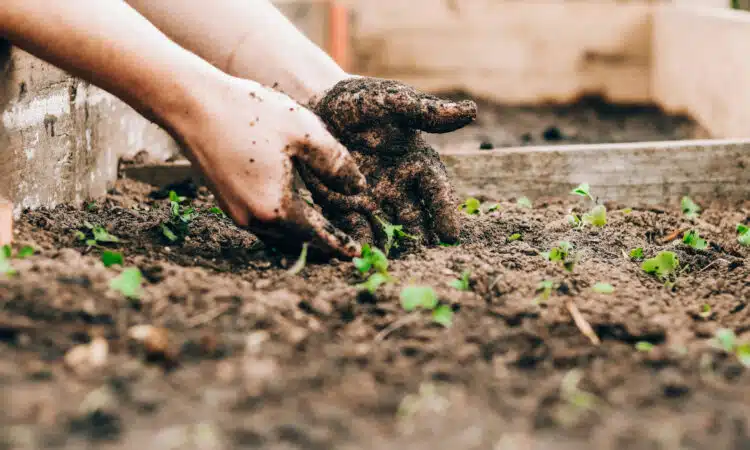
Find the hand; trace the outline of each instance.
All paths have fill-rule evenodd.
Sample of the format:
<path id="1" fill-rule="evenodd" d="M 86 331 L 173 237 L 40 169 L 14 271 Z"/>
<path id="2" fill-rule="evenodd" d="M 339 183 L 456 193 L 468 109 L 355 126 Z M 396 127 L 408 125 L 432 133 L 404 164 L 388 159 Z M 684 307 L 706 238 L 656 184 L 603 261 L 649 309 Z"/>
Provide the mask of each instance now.
<path id="1" fill-rule="evenodd" d="M 384 239 L 380 219 L 403 226 L 408 233 L 420 235 L 425 243 L 456 243 L 460 232 L 460 218 L 454 193 L 445 169 L 436 151 L 425 142 L 419 130 L 432 133 L 444 133 L 456 130 L 472 122 L 476 117 L 476 103 L 469 101 L 456 102 L 437 98 L 420 92 L 397 81 L 357 77 L 341 81 L 310 104 L 311 109 L 322 118 L 330 130 L 351 152 L 368 181 L 368 192 L 353 196 L 345 196 L 333 191 L 320 181 L 317 175 L 308 170 L 301 172 L 316 202 L 322 205 L 337 225 L 361 242 L 373 242 L 381 246 Z"/>
<path id="2" fill-rule="evenodd" d="M 228 77 L 215 87 L 207 88 L 198 107 L 198 112 L 178 121 L 180 125 L 174 130 L 186 148 L 188 156 L 206 177 L 221 207 L 238 225 L 249 228 L 266 243 L 282 250 L 299 251 L 302 241 L 312 241 L 312 246 L 328 254 L 347 257 L 358 256 L 360 246 L 348 236 L 335 228 L 317 211 L 305 202 L 293 188 L 294 163 L 319 177 L 324 185 L 337 192 L 349 194 L 358 192 L 366 187 L 366 182 L 348 151 L 330 134 L 317 116 L 288 97 L 251 81 Z"/>

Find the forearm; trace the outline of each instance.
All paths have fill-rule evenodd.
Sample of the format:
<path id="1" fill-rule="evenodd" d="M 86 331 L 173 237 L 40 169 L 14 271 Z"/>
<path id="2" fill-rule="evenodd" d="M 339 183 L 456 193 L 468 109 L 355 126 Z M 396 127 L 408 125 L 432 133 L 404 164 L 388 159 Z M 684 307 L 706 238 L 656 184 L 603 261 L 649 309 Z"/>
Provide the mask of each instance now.
<path id="1" fill-rule="evenodd" d="M 181 45 L 197 54 L 225 72 L 238 77 L 254 80 L 269 86 L 275 86 L 302 104 L 348 76 L 324 51 L 306 37 L 267 0 L 129 0 L 125 0 Z"/>
<path id="2" fill-rule="evenodd" d="M 191 113 L 193 87 L 224 76 L 221 72 L 171 41 L 127 4 L 117 0 L 68 0 L 63 2 L 51 0 L 4 0 L 0 13 L 0 33 L 22 48 L 113 93 L 147 117 L 171 130 L 180 116 Z"/>

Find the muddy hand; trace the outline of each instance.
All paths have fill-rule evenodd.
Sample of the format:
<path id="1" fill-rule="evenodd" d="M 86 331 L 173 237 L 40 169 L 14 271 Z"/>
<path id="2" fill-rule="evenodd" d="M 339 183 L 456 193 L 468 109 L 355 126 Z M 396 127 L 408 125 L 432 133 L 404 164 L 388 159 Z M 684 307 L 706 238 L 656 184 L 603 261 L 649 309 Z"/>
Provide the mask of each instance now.
<path id="1" fill-rule="evenodd" d="M 397 81 L 360 77 L 344 80 L 312 102 L 311 109 L 321 117 L 331 131 L 351 152 L 368 181 L 368 193 L 352 196 L 344 196 L 329 189 L 311 171 L 301 171 L 315 199 L 335 218 L 334 223 L 360 241 L 382 243 L 381 226 L 378 217 L 391 223 L 403 225 L 408 233 L 421 235 L 425 243 L 445 242 L 452 243 L 458 239 L 460 228 L 460 218 L 454 193 L 445 169 L 436 151 L 426 144 L 420 132 L 444 133 L 456 130 L 472 122 L 476 117 L 476 104 L 470 101 L 455 102 L 427 95 Z"/>
<path id="2" fill-rule="evenodd" d="M 184 132 L 179 133 L 191 159 L 204 173 L 221 207 L 238 225 L 249 228 L 267 244 L 282 251 L 299 252 L 302 242 L 311 242 L 312 247 L 326 254 L 349 257 L 359 255 L 359 245 L 347 235 L 334 227 L 320 213 L 305 202 L 293 188 L 295 165 L 315 174 L 330 190 L 346 194 L 357 193 L 366 188 L 366 182 L 349 152 L 330 134 L 317 116 L 288 97 L 251 81 L 232 79 L 213 90 L 201 105 L 201 113 L 190 117 Z"/>

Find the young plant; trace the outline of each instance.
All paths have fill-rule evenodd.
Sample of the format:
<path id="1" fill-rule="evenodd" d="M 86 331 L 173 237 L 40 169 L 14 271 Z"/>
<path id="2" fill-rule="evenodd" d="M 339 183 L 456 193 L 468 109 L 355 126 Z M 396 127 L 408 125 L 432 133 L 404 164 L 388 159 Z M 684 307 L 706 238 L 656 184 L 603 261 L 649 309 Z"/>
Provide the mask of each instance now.
<path id="1" fill-rule="evenodd" d="M 697 231 L 693 230 L 690 230 L 683 235 L 683 243 L 694 249 L 699 250 L 703 250 L 707 248 L 708 244 L 706 240 L 701 238 Z"/>
<path id="2" fill-rule="evenodd" d="M 568 222 L 572 227 L 577 228 L 581 228 L 584 224 L 580 217 L 576 214 L 572 212 L 566 216 L 566 218 Z"/>
<path id="3" fill-rule="evenodd" d="M 110 233 L 103 227 L 99 225 L 94 225 L 87 221 L 84 221 L 83 225 L 88 231 L 88 235 L 85 233 L 80 231 L 76 231 L 76 236 L 78 240 L 84 241 L 88 247 L 98 247 L 104 244 L 119 243 L 120 241 L 118 237 Z"/>
<path id="4" fill-rule="evenodd" d="M 605 205 L 597 205 L 589 212 L 584 214 L 582 219 L 583 223 L 597 227 L 604 227 L 607 222 L 607 211 Z"/>
<path id="5" fill-rule="evenodd" d="M 604 294 L 610 294 L 614 293 L 615 289 L 614 288 L 611 284 L 605 283 L 596 283 L 592 288 L 593 291 L 597 293 Z"/>
<path id="6" fill-rule="evenodd" d="M 590 185 L 587 183 L 583 183 L 571 191 L 571 194 L 589 198 L 592 202 L 596 201 L 590 193 Z"/>
<path id="7" fill-rule="evenodd" d="M 750 246 L 750 227 L 743 224 L 738 224 L 736 229 L 738 233 L 738 241 L 741 245 L 746 246 Z"/>
<path id="8" fill-rule="evenodd" d="M 515 233 L 508 236 L 507 241 L 508 243 L 523 239 L 522 238 L 522 235 L 519 233 Z"/>
<path id="9" fill-rule="evenodd" d="M 542 255 L 546 259 L 552 262 L 560 262 L 567 271 L 572 272 L 577 259 L 573 252 L 573 245 L 566 241 L 560 241 L 557 246 L 552 248 L 549 252 L 543 252 Z"/>
<path id="10" fill-rule="evenodd" d="M 388 260 L 386 255 L 380 250 L 367 244 L 362 245 L 361 257 L 353 259 L 353 263 L 362 275 L 365 275 L 373 269 L 378 273 L 387 274 L 388 266 Z"/>
<path id="11" fill-rule="evenodd" d="M 684 196 L 681 200 L 681 208 L 682 212 L 686 217 L 691 219 L 696 218 L 699 216 L 701 209 L 690 197 Z"/>
<path id="12" fill-rule="evenodd" d="M 750 367 L 750 344 L 742 342 L 739 342 L 733 330 L 724 328 L 717 330 L 713 341 L 713 345 L 718 348 L 729 354 L 734 354 L 738 361 L 745 367 Z"/>
<path id="13" fill-rule="evenodd" d="M 516 203 L 518 207 L 530 209 L 534 207 L 531 201 L 528 197 L 523 196 L 518 199 Z"/>
<path id="14" fill-rule="evenodd" d="M 460 291 L 470 291 L 470 278 L 471 272 L 467 270 L 468 271 L 464 271 L 459 279 L 452 280 L 449 285 L 454 288 Z"/>
<path id="15" fill-rule="evenodd" d="M 700 308 L 700 310 L 698 314 L 700 318 L 707 319 L 712 315 L 712 309 L 710 305 L 708 304 L 702 304 Z"/>
<path id="16" fill-rule="evenodd" d="M 142 275 L 140 271 L 137 267 L 132 267 L 124 270 L 115 278 L 110 281 L 110 288 L 120 293 L 127 298 L 136 300 L 140 298 L 142 291 Z"/>
<path id="17" fill-rule="evenodd" d="M 300 273 L 304 269 L 306 265 L 309 244 L 306 242 L 304 242 L 299 257 L 295 263 L 287 272 L 291 275 L 296 275 Z"/>
<path id="18" fill-rule="evenodd" d="M 413 311 L 419 308 L 432 311 L 432 317 L 434 322 L 446 327 L 451 327 L 453 312 L 449 305 L 439 305 L 439 301 L 436 293 L 431 287 L 423 286 L 408 286 L 401 290 L 400 298 L 402 307 L 409 312 Z"/>
<path id="19" fill-rule="evenodd" d="M 501 207 L 499 203 L 496 203 L 487 208 L 486 212 L 489 213 L 495 212 L 500 210 Z"/>
<path id="20" fill-rule="evenodd" d="M 417 240 L 419 236 L 411 235 L 403 231 L 403 225 L 393 225 L 379 218 L 376 219 L 380 222 L 386 237 L 386 242 L 384 248 L 385 255 L 389 255 L 391 248 L 399 248 L 400 243 L 407 239 Z"/>
<path id="21" fill-rule="evenodd" d="M 545 304 L 550 298 L 555 287 L 555 282 L 550 280 L 543 280 L 538 284 L 536 292 L 536 296 L 533 303 L 538 304 Z"/>
<path id="22" fill-rule="evenodd" d="M 469 215 L 479 215 L 481 212 L 481 202 L 475 198 L 471 197 L 467 199 L 466 198 L 465 202 L 460 205 L 459 208 Z"/>
<path id="23" fill-rule="evenodd" d="M 679 269 L 679 260 L 675 253 L 667 251 L 660 252 L 653 258 L 648 259 L 643 262 L 641 267 L 644 272 L 654 275 L 663 281 L 668 281 L 676 275 Z"/>
<path id="24" fill-rule="evenodd" d="M 644 251 L 642 247 L 632 249 L 629 253 L 629 257 L 633 260 L 637 261 L 645 259 L 644 258 Z"/>
<path id="25" fill-rule="evenodd" d="M 215 206 L 208 209 L 208 212 L 213 215 L 220 218 L 227 218 L 227 215 L 218 207 Z"/>
<path id="26" fill-rule="evenodd" d="M 387 274 L 377 272 L 370 275 L 368 279 L 364 282 L 357 285 L 358 289 L 367 291 L 371 294 L 375 294 L 379 287 L 384 284 L 392 281 L 392 278 Z"/>
<path id="27" fill-rule="evenodd" d="M 114 252 L 109 250 L 102 251 L 101 260 L 105 267 L 110 267 L 114 265 L 118 265 L 123 266 L 124 264 L 124 259 L 122 254 L 118 252 Z"/>
<path id="28" fill-rule="evenodd" d="M 24 259 L 33 255 L 35 251 L 33 247 L 27 245 L 18 250 L 14 256 L 10 245 L 3 245 L 0 249 L 0 274 L 10 276 L 15 275 L 17 272 L 10 261 L 14 257 L 17 259 Z"/>
<path id="29" fill-rule="evenodd" d="M 198 212 L 192 207 L 183 206 L 182 203 L 186 201 L 186 197 L 178 196 L 174 191 L 170 191 L 169 195 L 170 203 L 170 219 L 165 223 L 161 224 L 162 234 L 171 242 L 175 242 L 184 238 L 188 233 L 189 224 L 198 216 Z"/>
<path id="30" fill-rule="evenodd" d="M 636 351 L 637 350 L 641 352 L 649 352 L 654 349 L 654 345 L 653 344 L 647 341 L 640 341 L 635 344 Z"/>

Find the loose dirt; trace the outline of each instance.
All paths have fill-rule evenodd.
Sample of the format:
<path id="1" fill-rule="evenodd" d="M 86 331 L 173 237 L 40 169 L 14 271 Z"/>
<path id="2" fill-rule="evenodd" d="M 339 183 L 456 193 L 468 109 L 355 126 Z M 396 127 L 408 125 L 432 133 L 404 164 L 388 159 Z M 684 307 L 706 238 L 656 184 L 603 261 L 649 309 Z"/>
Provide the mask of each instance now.
<path id="1" fill-rule="evenodd" d="M 716 331 L 725 326 L 749 341 L 750 251 L 737 243 L 735 224 L 750 221 L 750 202 L 733 206 L 703 204 L 704 212 L 698 220 L 683 219 L 677 204 L 658 208 L 610 204 L 609 222 L 604 229 L 571 229 L 565 218 L 570 208 L 585 209 L 577 197 L 539 202 L 530 210 L 502 200 L 499 211 L 465 218 L 460 246 L 423 249 L 392 257 L 390 272 L 397 280 L 372 296 L 356 291 L 361 279 L 350 262 L 310 263 L 296 276 L 286 272 L 293 262 L 261 250 L 253 236 L 207 211 L 214 199 L 203 189 L 180 187 L 200 213 L 182 243 L 166 241 L 159 227 L 169 216 L 169 202 L 148 186 L 122 180 L 106 199 L 92 203 L 24 213 L 18 224 L 15 247 L 30 244 L 38 250 L 31 258 L 11 260 L 19 274 L 0 278 L 0 443 L 7 448 L 91 448 L 456 449 L 741 449 L 750 447 L 750 372 L 736 359 L 711 345 Z M 103 225 L 122 242 L 108 246 L 124 254 L 126 267 L 138 266 L 146 277 L 141 299 L 126 299 L 108 286 L 122 268 L 102 266 L 99 249 L 87 249 L 74 232 L 87 230 L 84 222 Z M 432 286 L 455 313 L 453 326 L 447 329 L 432 323 L 428 314 L 407 315 L 398 302 L 401 287 L 414 283 Z M 648 258 L 660 250 L 676 251 L 684 270 L 673 288 L 646 274 L 624 254 L 638 246 Z M 165 327 L 170 345 L 153 341 L 150 355 L 126 336 L 135 325 Z M 561 240 L 572 242 L 579 260 L 571 273 L 539 256 Z M 109 351 L 98 367 L 71 359 L 72 347 L 105 340 Z M 692 250 L 677 240 L 662 244 L 662 238 L 684 227 L 695 228 L 711 242 L 707 251 Z M 594 346 L 575 324 L 565 304 L 574 304 L 602 342 Z M 447 285 L 464 271 L 471 271 L 469 292 L 461 292 Z M 555 281 L 548 301 L 534 302 L 541 280 Z M 596 282 L 610 283 L 616 290 L 608 296 L 591 290 Z M 651 351 L 636 350 L 637 343 L 652 343 Z M 517 232 L 522 238 L 509 243 L 507 238 Z"/>

